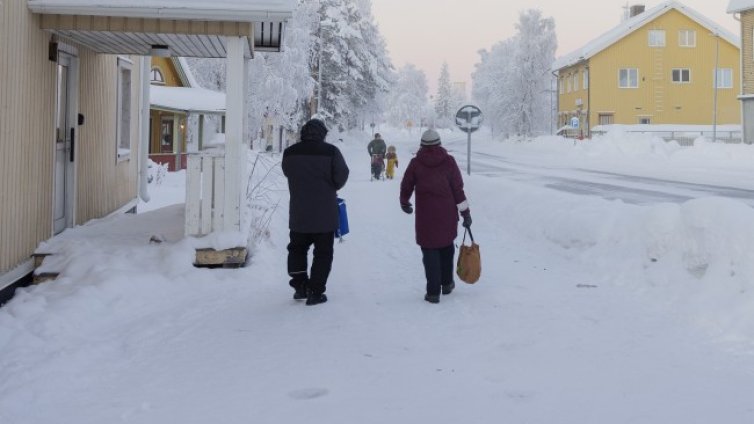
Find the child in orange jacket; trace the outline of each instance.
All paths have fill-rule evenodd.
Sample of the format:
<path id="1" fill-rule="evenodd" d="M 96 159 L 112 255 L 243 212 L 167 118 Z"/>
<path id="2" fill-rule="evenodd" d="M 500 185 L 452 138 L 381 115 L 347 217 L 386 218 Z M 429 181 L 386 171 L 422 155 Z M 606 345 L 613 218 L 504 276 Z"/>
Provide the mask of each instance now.
<path id="1" fill-rule="evenodd" d="M 395 146 L 388 146 L 386 157 L 387 161 L 386 178 L 393 179 L 395 170 L 398 166 L 398 160 Z"/>

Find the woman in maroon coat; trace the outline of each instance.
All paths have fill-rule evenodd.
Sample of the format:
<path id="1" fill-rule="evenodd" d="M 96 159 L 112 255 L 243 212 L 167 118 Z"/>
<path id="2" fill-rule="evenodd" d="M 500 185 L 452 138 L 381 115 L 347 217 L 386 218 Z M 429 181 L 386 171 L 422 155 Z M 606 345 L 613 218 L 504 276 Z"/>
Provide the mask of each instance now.
<path id="1" fill-rule="evenodd" d="M 410 198 L 415 192 L 416 214 L 415 220 L 416 242 L 422 248 L 423 260 L 427 282 L 425 300 L 431 303 L 439 303 L 440 294 L 450 294 L 455 286 L 453 278 L 454 241 L 457 236 L 457 228 L 460 214 L 463 218 L 463 226 L 469 228 L 472 222 L 468 205 L 463 188 L 463 179 L 454 158 L 442 147 L 439 134 L 431 129 L 423 133 L 421 140 L 421 148 L 405 170 L 400 191 L 400 203 L 403 211 L 409 214 L 414 213 Z"/>

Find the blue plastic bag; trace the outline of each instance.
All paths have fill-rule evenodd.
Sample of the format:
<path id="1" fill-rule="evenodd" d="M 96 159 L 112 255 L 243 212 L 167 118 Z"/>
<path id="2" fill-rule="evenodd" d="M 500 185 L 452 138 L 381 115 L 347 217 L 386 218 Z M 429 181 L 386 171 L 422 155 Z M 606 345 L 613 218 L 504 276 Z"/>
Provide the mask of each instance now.
<path id="1" fill-rule="evenodd" d="M 339 215 L 339 227 L 335 234 L 336 237 L 341 238 L 349 233 L 349 228 L 346 203 L 344 199 L 340 198 L 337 198 L 338 209 Z"/>

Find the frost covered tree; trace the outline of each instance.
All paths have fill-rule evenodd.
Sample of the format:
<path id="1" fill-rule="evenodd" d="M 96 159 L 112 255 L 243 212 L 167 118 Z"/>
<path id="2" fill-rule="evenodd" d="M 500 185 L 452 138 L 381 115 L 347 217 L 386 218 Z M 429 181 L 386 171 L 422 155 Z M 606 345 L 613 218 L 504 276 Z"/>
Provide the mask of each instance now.
<path id="1" fill-rule="evenodd" d="M 444 62 L 441 68 L 441 72 L 438 81 L 438 86 L 436 95 L 434 101 L 435 112 L 437 120 L 436 124 L 441 127 L 449 126 L 452 112 L 453 92 L 450 79 L 449 68 L 447 62 Z"/>
<path id="2" fill-rule="evenodd" d="M 428 98 L 428 85 L 425 73 L 412 64 L 407 64 L 396 72 L 395 81 L 389 94 L 387 100 L 387 118 L 390 123 L 399 127 L 403 127 L 410 121 L 416 126 L 420 125 L 422 118 L 429 118 L 430 106 Z"/>
<path id="3" fill-rule="evenodd" d="M 354 128 L 367 119 L 382 113 L 380 99 L 382 94 L 388 91 L 392 66 L 388 57 L 385 43 L 371 13 L 371 0 L 320 0 L 320 20 L 317 33 L 318 37 L 318 54 L 314 73 L 319 82 L 318 105 L 318 113 L 341 129 Z"/>
<path id="4" fill-rule="evenodd" d="M 521 13 L 516 27 L 517 33 L 513 38 L 498 43 L 489 50 L 480 51 L 480 60 L 473 75 L 473 98 L 479 103 L 486 115 L 488 121 L 496 132 L 530 135 L 549 129 L 550 111 L 549 107 L 550 91 L 550 70 L 555 58 L 557 43 L 554 19 L 544 18 L 540 10 L 528 10 Z"/>
<path id="5" fill-rule="evenodd" d="M 301 0 L 287 24 L 282 53 L 258 53 L 249 63 L 249 91 L 247 95 L 248 117 L 250 134 L 257 133 L 265 116 L 274 116 L 279 123 L 291 130 L 296 130 L 304 119 L 309 115 L 305 105 L 313 93 L 315 82 L 311 74 L 311 52 L 316 41 L 315 34 L 318 22 L 318 1 Z M 189 65 L 199 84 L 206 88 L 225 92 L 226 80 L 226 63 L 224 59 L 188 59 Z"/>

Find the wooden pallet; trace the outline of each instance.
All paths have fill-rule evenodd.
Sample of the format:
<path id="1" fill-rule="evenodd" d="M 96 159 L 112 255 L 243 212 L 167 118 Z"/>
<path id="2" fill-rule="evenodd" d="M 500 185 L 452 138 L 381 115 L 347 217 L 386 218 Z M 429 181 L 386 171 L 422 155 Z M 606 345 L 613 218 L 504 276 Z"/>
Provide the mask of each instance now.
<path id="1" fill-rule="evenodd" d="M 243 267 L 247 260 L 248 250 L 244 247 L 240 247 L 223 250 L 207 249 L 196 249 L 196 257 L 194 265 L 197 267 L 205 267 L 212 268 L 216 267 L 229 268 L 236 268 Z"/>

